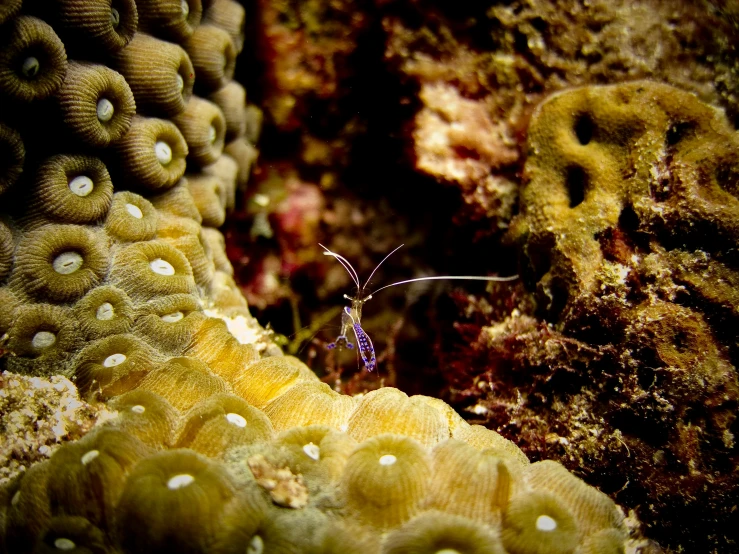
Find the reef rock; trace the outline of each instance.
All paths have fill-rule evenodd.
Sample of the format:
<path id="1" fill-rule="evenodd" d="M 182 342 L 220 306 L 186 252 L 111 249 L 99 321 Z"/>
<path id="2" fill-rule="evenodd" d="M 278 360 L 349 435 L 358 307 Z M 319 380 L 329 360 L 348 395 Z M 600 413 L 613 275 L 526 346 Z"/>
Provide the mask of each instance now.
<path id="1" fill-rule="evenodd" d="M 523 302 L 501 322 L 486 326 L 471 340 L 478 345 L 477 363 L 456 361 L 450 373 L 464 365 L 486 369 L 451 378 L 459 400 L 466 396 L 470 411 L 505 433 L 520 433 L 519 442 L 530 455 L 557 456 L 572 469 L 576 468 L 639 514 L 650 535 L 670 546 L 692 549 L 708 541 L 720 551 L 733 541 L 730 530 L 737 520 L 732 508 L 739 486 L 737 479 L 736 408 L 739 401 L 738 350 L 734 334 L 739 308 L 736 244 L 739 239 L 739 138 L 720 110 L 705 104 L 689 93 L 664 84 L 640 81 L 618 85 L 587 87 L 556 93 L 534 111 L 530 127 L 520 214 L 513 220 L 509 237 L 521 246 L 525 282 L 535 291 L 536 309 Z M 516 390 L 527 387 L 523 398 Z"/>

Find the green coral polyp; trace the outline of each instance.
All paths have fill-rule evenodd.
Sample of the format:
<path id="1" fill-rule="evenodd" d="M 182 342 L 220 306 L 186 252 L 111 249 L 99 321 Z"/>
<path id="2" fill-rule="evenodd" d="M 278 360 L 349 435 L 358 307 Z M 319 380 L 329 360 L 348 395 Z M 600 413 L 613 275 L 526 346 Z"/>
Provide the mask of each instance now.
<path id="1" fill-rule="evenodd" d="M 109 550 L 104 532 L 84 518 L 76 516 L 59 516 L 51 519 L 33 553 L 44 554 L 58 554 L 62 552 L 69 552 L 73 554 L 106 554 Z"/>
<path id="2" fill-rule="evenodd" d="M 157 222 L 157 213 L 151 203 L 140 195 L 127 191 L 121 191 L 114 194 L 111 207 L 104 226 L 109 235 L 115 240 L 125 242 L 143 241 L 152 239 L 156 236 Z"/>
<path id="3" fill-rule="evenodd" d="M 155 393 L 145 390 L 134 390 L 113 398 L 108 404 L 111 409 L 116 411 L 116 417 L 108 422 L 111 427 L 121 430 L 137 438 L 148 445 L 160 449 L 173 445 L 176 430 L 179 424 L 180 414 L 166 399 Z"/>
<path id="4" fill-rule="evenodd" d="M 429 505 L 445 512 L 457 514 L 475 520 L 495 525 L 500 522 L 501 512 L 507 507 L 511 497 L 523 488 L 521 467 L 500 455 L 498 451 L 491 449 L 478 451 L 469 445 L 457 440 L 451 439 L 438 444 L 432 451 L 434 466 Z M 475 479 L 471 480 L 469 475 L 475 475 Z"/>
<path id="5" fill-rule="evenodd" d="M 418 516 L 386 536 L 383 542 L 382 554 L 505 554 L 505 550 L 502 545 L 495 528 L 473 522 L 463 517 L 435 511 L 429 511 Z"/>
<path id="6" fill-rule="evenodd" d="M 43 301 L 66 302 L 78 299 L 102 280 L 108 269 L 108 251 L 106 241 L 101 238 L 99 231 L 85 226 L 48 224 L 28 233 L 19 243 L 16 255 L 16 263 L 10 283 L 30 296 Z"/>
<path id="7" fill-rule="evenodd" d="M 6 28 L 0 43 L 0 94 L 12 100 L 24 103 L 45 99 L 54 94 L 61 88 L 67 72 L 67 56 L 64 45 L 52 28 L 42 20 L 32 16 L 21 16 L 12 20 Z"/>
<path id="8" fill-rule="evenodd" d="M 121 179 L 133 188 L 155 191 L 165 190 L 175 185 L 185 172 L 188 148 L 184 138 L 175 125 L 169 120 L 136 116 L 132 121 L 130 130 L 116 145 L 116 169 Z"/>
<path id="9" fill-rule="evenodd" d="M 544 492 L 529 492 L 518 495 L 511 500 L 504 512 L 501 531 L 501 538 L 506 550 L 514 554 L 568 554 L 574 552 L 578 544 L 580 531 L 571 513 L 556 496 Z"/>
<path id="10" fill-rule="evenodd" d="M 181 355 L 207 317 L 203 314 L 202 309 L 197 300 L 194 296 L 185 294 L 175 294 L 156 298 L 139 306 L 138 315 L 135 326 L 135 332 L 143 337 L 162 351 L 175 355 Z"/>
<path id="11" fill-rule="evenodd" d="M 113 186 L 107 168 L 100 159 L 89 156 L 56 155 L 45 160 L 38 169 L 31 204 L 32 208 L 54 220 L 61 223 L 94 224 L 101 220 L 108 212 L 112 200 Z"/>
<path id="12" fill-rule="evenodd" d="M 221 457 L 229 447 L 269 440 L 273 435 L 272 425 L 264 414 L 240 398 L 229 394 L 216 394 L 196 405 L 184 416 L 184 421 L 177 442 L 177 447 L 187 447 L 210 457 Z"/>
<path id="13" fill-rule="evenodd" d="M 427 476 L 431 469 L 430 459 L 427 453 L 419 443 L 413 439 L 399 435 L 383 434 L 364 441 L 348 458 L 342 477 L 341 485 L 348 507 L 362 520 L 368 524 L 383 529 L 394 527 L 406 521 L 418 511 L 428 492 Z"/>
<path id="14" fill-rule="evenodd" d="M 117 252 L 113 260 L 110 277 L 111 281 L 125 291 L 128 295 L 137 300 L 149 300 L 155 297 L 175 294 L 192 293 L 196 290 L 191 268 L 184 254 L 172 246 L 161 240 L 155 240 L 146 242 L 139 242 L 123 248 Z"/>
<path id="15" fill-rule="evenodd" d="M 163 551 L 174 550 L 178 552 L 205 552 L 214 538 L 221 514 L 235 495 L 234 487 L 229 476 L 220 466 L 189 450 L 180 449 L 162 452 L 146 459 L 136 465 L 129 478 L 116 509 L 119 533 L 124 552 L 135 554 L 157 553 Z M 129 529 L 138 529 L 137 533 L 131 533 Z"/>
<path id="16" fill-rule="evenodd" d="M 135 311 L 132 301 L 124 291 L 112 285 L 105 285 L 94 288 L 72 306 L 74 315 L 84 337 L 91 340 L 105 337 L 110 335 L 127 333 L 132 327 L 135 317 Z"/>
<path id="17" fill-rule="evenodd" d="M 150 372 L 146 376 L 139 384 L 139 388 L 152 391 L 168 399 L 173 406 L 179 410 L 186 410 L 203 400 L 214 394 L 228 391 L 228 385 L 224 380 L 213 374 L 203 362 L 195 358 L 184 356 L 169 359 Z"/>
<path id="18" fill-rule="evenodd" d="M 60 358 L 72 352 L 79 345 L 79 337 L 76 336 L 74 322 L 71 311 L 67 308 L 49 304 L 42 303 L 21 305 L 14 313 L 14 321 L 8 332 L 8 349 L 20 356 L 46 360 Z M 13 360 L 11 366 L 17 361 Z"/>
<path id="19" fill-rule="evenodd" d="M 90 343 L 73 360 L 75 382 L 81 391 L 93 397 L 98 394 L 105 398 L 120 395 L 136 387 L 156 365 L 159 360 L 157 352 L 138 337 L 128 334 L 109 336 Z"/>
<path id="20" fill-rule="evenodd" d="M 150 449 L 136 438 L 118 430 L 103 428 L 85 437 L 76 443 L 55 452 L 50 461 L 49 471 L 55 476 L 48 480 L 48 495 L 52 513 L 56 515 L 71 515 L 83 517 L 100 528 L 112 529 L 114 508 L 122 491 L 127 475 L 134 465 L 151 453 Z"/>
<path id="21" fill-rule="evenodd" d="M 97 148 L 104 148 L 118 141 L 128 133 L 136 108 L 134 98 L 128 85 L 122 75 L 103 65 L 84 62 L 70 62 L 66 77 L 58 95 L 59 106 L 65 126 L 73 137 L 85 145 Z M 101 100 L 107 101 L 106 108 L 101 114 L 100 107 Z"/>

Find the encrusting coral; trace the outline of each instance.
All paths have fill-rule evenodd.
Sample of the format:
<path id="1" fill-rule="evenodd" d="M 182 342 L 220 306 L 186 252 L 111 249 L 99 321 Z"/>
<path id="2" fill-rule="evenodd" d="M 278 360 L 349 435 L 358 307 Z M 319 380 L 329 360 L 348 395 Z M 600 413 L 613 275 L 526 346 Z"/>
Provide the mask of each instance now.
<path id="1" fill-rule="evenodd" d="M 285 552 L 422 552 L 429 548 L 503 553 L 500 545 L 530 539 L 531 510 L 516 519 L 533 502 L 545 507 L 545 528 L 557 519 L 568 546 L 595 548 L 624 533 L 619 517 L 593 520 L 572 497 L 590 488 L 565 472 L 555 486 L 540 483 L 520 450 L 493 431 L 471 427 L 443 401 L 386 388 L 357 399 L 334 392 L 297 358 L 283 355 L 253 318 L 235 282 L 218 227 L 235 204 L 236 188 L 245 184 L 254 156 L 259 114 L 247 106 L 244 88 L 232 82 L 236 53 L 242 49 L 244 10 L 229 0 L 59 1 L 52 6 L 0 7 L 0 40 L 21 51 L 30 32 L 43 31 L 50 54 L 10 68 L 0 54 L 0 96 L 42 108 L 60 132 L 49 141 L 22 119 L 0 112 L 0 192 L 6 201 L 0 225 L 0 321 L 5 368 L 62 382 L 59 373 L 73 380 L 83 398 L 107 416 L 80 440 L 52 449 L 42 444 L 51 460 L 0 474 L 0 553 L 68 551 L 140 553 L 170 551 L 190 553 Z M 77 439 L 92 423 L 81 416 L 77 427 L 62 420 L 64 435 Z M 617 510 L 608 499 L 592 491 L 600 511 Z M 0 398 L 12 397 L 12 387 L 0 386 Z M 11 429 L 3 412 L 3 429 Z"/>

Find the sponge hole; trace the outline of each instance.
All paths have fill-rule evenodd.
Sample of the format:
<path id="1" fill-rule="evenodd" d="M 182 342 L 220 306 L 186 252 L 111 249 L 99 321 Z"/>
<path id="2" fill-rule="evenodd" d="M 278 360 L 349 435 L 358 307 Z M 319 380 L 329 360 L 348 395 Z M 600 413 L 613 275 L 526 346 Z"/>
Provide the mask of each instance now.
<path id="1" fill-rule="evenodd" d="M 718 184 L 723 190 L 735 197 L 739 198 L 739 164 L 734 165 L 734 164 L 724 162 L 718 164 L 715 171 L 715 177 Z"/>
<path id="2" fill-rule="evenodd" d="M 581 145 L 586 145 L 590 143 L 594 134 L 595 126 L 593 121 L 589 114 L 582 114 L 577 117 L 574 127 L 574 131 L 577 138 Z"/>
<path id="3" fill-rule="evenodd" d="M 587 174 L 583 168 L 579 166 L 569 166 L 566 171 L 566 184 L 569 197 L 569 202 L 570 208 L 574 208 L 581 204 L 584 200 L 586 191 L 589 185 L 589 179 Z"/>
<path id="4" fill-rule="evenodd" d="M 676 122 L 669 127 L 666 134 L 666 142 L 668 147 L 672 147 L 679 143 L 684 138 L 691 133 L 694 127 L 694 124 L 689 122 Z"/>

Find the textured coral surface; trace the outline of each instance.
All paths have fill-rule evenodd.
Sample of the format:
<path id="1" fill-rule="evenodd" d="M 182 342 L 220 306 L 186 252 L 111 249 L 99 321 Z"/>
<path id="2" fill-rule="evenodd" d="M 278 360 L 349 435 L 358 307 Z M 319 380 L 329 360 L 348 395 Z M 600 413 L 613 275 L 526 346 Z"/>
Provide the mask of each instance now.
<path id="1" fill-rule="evenodd" d="M 555 458 L 635 511 L 647 522 L 647 534 L 672 549 L 732 551 L 736 460 L 736 287 L 735 232 L 737 89 L 737 9 L 733 2 L 556 2 L 535 0 L 454 3 L 433 1 L 336 3 L 259 1 L 254 27 L 260 46 L 252 56 L 264 71 L 246 77 L 266 109 L 262 159 L 248 213 L 226 228 L 236 272 L 248 291 L 270 292 L 255 312 L 285 335 L 285 342 L 338 390 L 361 393 L 385 384 L 446 399 L 470 420 L 497 430 L 520 445 L 532 459 Z M 327 355 L 321 345 L 333 339 L 341 295 L 354 287 L 343 269 L 307 245 L 317 241 L 347 256 L 365 278 L 389 250 L 406 243 L 376 274 L 374 285 L 430 274 L 523 274 L 519 283 L 456 290 L 450 297 L 431 285 L 383 290 L 365 309 L 363 323 L 375 342 L 381 370 L 373 375 L 359 373 L 354 355 Z M 580 93 L 570 116 L 552 114 L 551 134 L 536 137 L 540 150 L 566 148 L 568 166 L 545 169 L 546 152 L 532 152 L 529 141 L 538 106 L 557 92 L 579 86 L 623 83 L 641 79 L 673 85 L 632 96 L 632 110 L 609 107 L 596 90 Z M 556 129 L 575 129 L 573 148 L 558 143 Z M 571 120 L 589 102 L 600 121 Z"/>
<path id="2" fill-rule="evenodd" d="M 300 360 L 281 351 L 252 316 L 235 282 L 220 227 L 249 175 L 259 123 L 259 109 L 247 106 L 243 87 L 232 79 L 245 31 L 243 6 L 230 0 L 161 0 L 117 1 L 63 0 L 9 4 L 0 9 L 0 118 L 1 123 L 0 312 L 4 367 L 22 376 L 4 372 L 0 408 L 5 433 L 3 478 L 28 467 L 0 487 L 0 550 L 11 553 L 68 551 L 101 553 L 376 552 L 621 552 L 628 536 L 623 514 L 613 501 L 554 462 L 531 463 L 517 446 L 492 430 L 468 424 L 444 401 L 387 387 L 353 397 L 335 392 Z M 311 190 L 297 181 L 281 217 L 281 227 L 303 241 L 302 215 L 321 208 Z"/>
<path id="3" fill-rule="evenodd" d="M 733 498 L 737 495 L 735 431 L 739 384 L 735 341 L 726 332 L 736 326 L 736 263 L 732 246 L 738 238 L 735 224 L 739 203 L 735 186 L 739 141 L 721 112 L 699 102 L 694 96 L 665 85 L 637 82 L 625 85 L 579 89 L 556 94 L 538 108 L 529 127 L 529 149 L 520 212 L 511 228 L 511 237 L 522 245 L 526 279 L 536 290 L 538 313 L 525 305 L 471 336 L 481 357 L 475 363 L 452 361 L 455 368 L 488 366 L 486 371 L 458 371 L 452 386 L 459 390 L 480 388 L 466 400 L 485 423 L 519 434 L 528 451 L 550 457 L 555 451 L 568 466 L 578 467 L 627 506 L 635 506 L 656 537 L 685 527 L 709 533 L 705 539 L 687 536 L 680 541 L 695 548 L 703 539 L 720 546 L 731 542 Z M 527 381 L 525 398 L 515 392 Z M 484 306 L 469 307 L 479 313 Z"/>

